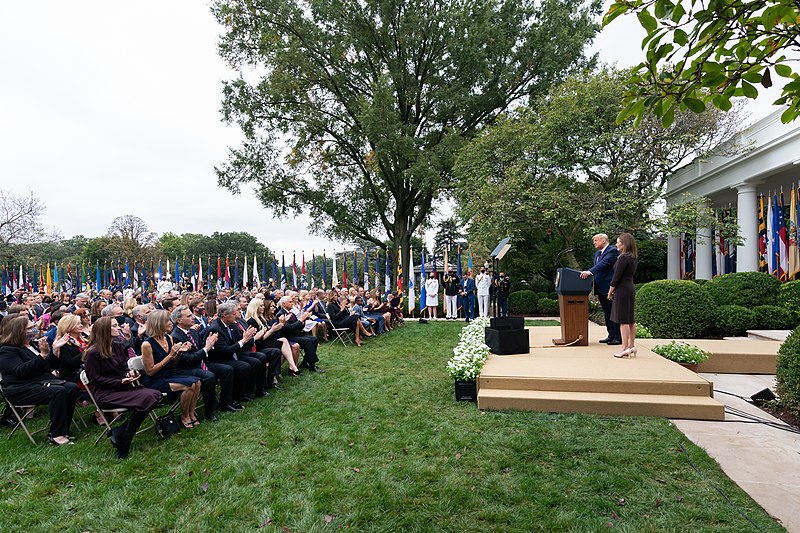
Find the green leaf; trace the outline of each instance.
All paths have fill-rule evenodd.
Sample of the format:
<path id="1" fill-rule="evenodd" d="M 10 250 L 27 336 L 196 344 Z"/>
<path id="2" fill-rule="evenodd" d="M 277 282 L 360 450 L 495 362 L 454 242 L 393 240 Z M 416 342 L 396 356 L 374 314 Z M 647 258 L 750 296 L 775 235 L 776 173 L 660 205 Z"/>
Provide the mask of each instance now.
<path id="1" fill-rule="evenodd" d="M 646 10 L 641 10 L 637 15 L 639 21 L 642 27 L 649 33 L 653 32 L 658 28 L 658 24 L 655 18 Z"/>
<path id="2" fill-rule="evenodd" d="M 688 41 L 687 35 L 685 31 L 677 27 L 673 34 L 673 41 L 677 44 L 681 46 L 685 46 Z"/>
<path id="3" fill-rule="evenodd" d="M 701 113 L 705 110 L 706 106 L 704 102 L 698 99 L 692 98 L 684 98 L 682 102 L 687 108 L 696 113 Z"/>
<path id="4" fill-rule="evenodd" d="M 747 97 L 753 99 L 758 96 L 758 90 L 752 85 L 746 81 L 743 80 L 741 83 L 742 94 Z"/>
<path id="5" fill-rule="evenodd" d="M 674 120 L 674 105 L 669 105 L 662 115 L 661 119 L 662 125 L 664 129 L 669 129 L 672 124 Z"/>
<path id="6" fill-rule="evenodd" d="M 792 76 L 792 68 L 787 65 L 783 64 L 776 64 L 774 67 L 776 72 L 779 76 L 788 78 Z"/>
<path id="7" fill-rule="evenodd" d="M 793 107 L 789 107 L 781 116 L 781 122 L 785 124 L 790 122 L 796 119 L 798 114 L 797 110 Z"/>
<path id="8" fill-rule="evenodd" d="M 666 5 L 665 0 L 656 0 L 654 7 L 654 14 L 656 18 L 661 19 L 666 16 Z"/>
<path id="9" fill-rule="evenodd" d="M 685 9 L 683 7 L 679 1 L 675 6 L 673 10 L 671 18 L 674 23 L 678 23 L 686 13 Z"/>

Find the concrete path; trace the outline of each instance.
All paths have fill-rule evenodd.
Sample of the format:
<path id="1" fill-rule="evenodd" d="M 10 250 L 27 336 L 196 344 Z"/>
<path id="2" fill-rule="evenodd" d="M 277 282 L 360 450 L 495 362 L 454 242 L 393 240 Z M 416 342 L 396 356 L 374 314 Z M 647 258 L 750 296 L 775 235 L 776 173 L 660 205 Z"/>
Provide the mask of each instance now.
<path id="1" fill-rule="evenodd" d="M 744 417 L 733 414 L 726 408 L 726 421 L 718 422 L 687 420 L 673 420 L 674 424 L 693 442 L 706 450 L 708 454 L 718 462 L 725 473 L 789 531 L 800 533 L 800 434 L 788 432 L 759 423 L 752 423 Z M 775 388 L 775 376 L 766 375 L 716 374 L 704 373 L 700 375 L 713 382 L 715 391 L 727 391 L 747 398 L 765 388 Z M 731 395 L 715 392 L 715 399 L 729 407 L 780 424 L 784 423 L 771 416 L 749 402 Z"/>

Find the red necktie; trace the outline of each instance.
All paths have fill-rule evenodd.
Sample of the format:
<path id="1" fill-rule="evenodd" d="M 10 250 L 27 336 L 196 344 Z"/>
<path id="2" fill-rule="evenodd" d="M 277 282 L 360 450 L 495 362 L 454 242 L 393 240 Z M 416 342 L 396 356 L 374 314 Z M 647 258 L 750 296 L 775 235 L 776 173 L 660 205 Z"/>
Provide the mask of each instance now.
<path id="1" fill-rule="evenodd" d="M 187 332 L 187 336 L 189 337 L 191 342 L 195 349 L 199 348 L 198 347 L 196 342 L 194 338 L 191 334 Z M 206 371 L 208 370 L 206 366 L 204 361 L 201 359 L 201 369 Z"/>

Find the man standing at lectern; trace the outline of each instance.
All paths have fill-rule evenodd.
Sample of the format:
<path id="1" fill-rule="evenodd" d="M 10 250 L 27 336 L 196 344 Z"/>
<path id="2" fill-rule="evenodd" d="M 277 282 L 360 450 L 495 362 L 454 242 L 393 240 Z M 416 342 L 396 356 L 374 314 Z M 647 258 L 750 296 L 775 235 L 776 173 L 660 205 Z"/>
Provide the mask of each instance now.
<path id="1" fill-rule="evenodd" d="M 594 291 L 602 307 L 608 333 L 608 337 L 599 341 L 611 345 L 621 345 L 620 325 L 610 320 L 612 302 L 607 298 L 613 276 L 614 266 L 619 255 L 617 248 L 609 244 L 608 236 L 604 234 L 597 234 L 591 239 L 597 251 L 594 256 L 594 266 L 588 270 L 582 271 L 580 275 L 583 280 L 592 275 L 594 284 Z"/>

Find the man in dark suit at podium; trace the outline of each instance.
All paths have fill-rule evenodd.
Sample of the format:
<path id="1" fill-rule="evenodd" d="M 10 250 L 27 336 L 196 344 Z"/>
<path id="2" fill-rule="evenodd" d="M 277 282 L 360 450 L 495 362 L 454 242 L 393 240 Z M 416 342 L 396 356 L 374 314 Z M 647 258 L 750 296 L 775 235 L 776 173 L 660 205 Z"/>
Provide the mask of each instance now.
<path id="1" fill-rule="evenodd" d="M 609 244 L 608 236 L 604 234 L 597 234 L 592 239 L 596 250 L 593 267 L 581 272 L 581 278 L 593 277 L 594 289 L 602 308 L 608 333 L 608 337 L 599 341 L 611 345 L 621 345 L 621 337 L 619 324 L 612 322 L 610 318 L 612 303 L 608 297 L 615 264 L 619 255 L 617 248 Z"/>

